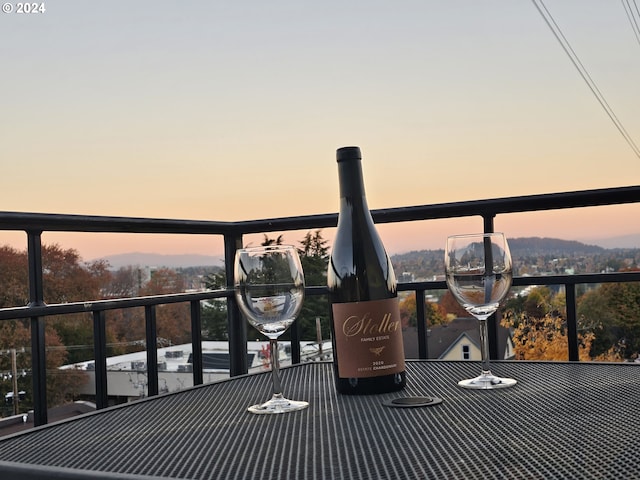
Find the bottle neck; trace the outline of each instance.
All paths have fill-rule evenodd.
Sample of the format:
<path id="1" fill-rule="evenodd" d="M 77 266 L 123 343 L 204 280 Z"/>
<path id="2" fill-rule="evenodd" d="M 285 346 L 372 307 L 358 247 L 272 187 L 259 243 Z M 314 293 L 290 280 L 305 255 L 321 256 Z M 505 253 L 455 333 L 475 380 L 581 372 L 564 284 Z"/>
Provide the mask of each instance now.
<path id="1" fill-rule="evenodd" d="M 359 159 L 349 159 L 349 160 L 338 161 L 338 168 L 340 195 L 341 199 L 351 199 L 351 201 L 361 201 L 366 202 L 361 160 Z"/>

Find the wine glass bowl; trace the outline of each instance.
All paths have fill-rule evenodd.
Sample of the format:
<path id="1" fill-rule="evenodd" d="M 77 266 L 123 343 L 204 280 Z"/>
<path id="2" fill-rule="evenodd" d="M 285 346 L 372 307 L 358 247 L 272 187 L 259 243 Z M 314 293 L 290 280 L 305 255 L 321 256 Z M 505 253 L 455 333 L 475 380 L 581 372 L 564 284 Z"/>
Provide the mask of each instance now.
<path id="1" fill-rule="evenodd" d="M 260 414 L 281 413 L 303 409 L 309 406 L 307 402 L 286 399 L 282 394 L 279 372 L 279 360 L 277 340 L 294 322 L 302 307 L 305 285 L 302 267 L 296 248 L 289 245 L 271 245 L 240 249 L 236 251 L 234 266 L 235 283 L 234 281 L 235 295 L 240 310 L 250 324 L 259 331 L 269 338 L 273 391 L 272 398 L 264 403 L 248 407 L 249 412 Z"/>
<path id="2" fill-rule="evenodd" d="M 276 338 L 287 330 L 293 323 L 300 310 L 304 293 L 302 289 L 292 284 L 287 294 L 264 288 L 247 286 L 240 288 L 241 301 L 239 305 L 242 312 L 252 326 L 269 338 Z"/>
<path id="3" fill-rule="evenodd" d="M 452 273 L 448 275 L 448 286 L 454 296 L 465 310 L 477 318 L 482 317 L 487 318 L 496 311 L 500 303 L 509 291 L 511 283 L 511 273 L 495 273 L 487 275 L 483 272 L 475 273 L 469 272 L 454 274 Z M 486 288 L 486 282 L 492 284 L 488 292 Z"/>
<path id="4" fill-rule="evenodd" d="M 463 380 L 458 383 L 461 387 L 475 389 L 492 389 L 509 387 L 516 384 L 516 380 L 497 377 L 490 372 L 488 352 L 487 320 L 497 309 L 509 292 L 512 282 L 512 263 L 507 241 L 502 233 L 486 233 L 482 234 L 453 235 L 447 238 L 445 253 L 445 269 L 447 286 L 452 294 L 465 310 L 479 320 L 481 354 L 482 358 L 482 374 L 474 379 Z"/>

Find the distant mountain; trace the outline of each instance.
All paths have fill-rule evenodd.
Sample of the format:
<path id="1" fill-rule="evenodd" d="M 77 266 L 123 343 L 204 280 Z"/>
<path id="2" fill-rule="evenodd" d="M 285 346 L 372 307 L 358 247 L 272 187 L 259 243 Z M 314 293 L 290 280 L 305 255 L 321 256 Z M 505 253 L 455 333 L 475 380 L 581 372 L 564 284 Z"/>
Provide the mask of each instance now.
<path id="1" fill-rule="evenodd" d="M 561 256 L 566 256 L 585 255 L 601 253 L 606 250 L 602 246 L 588 245 L 577 241 L 573 241 L 550 238 L 528 237 L 526 238 L 518 238 L 508 239 L 509 247 L 511 252 L 514 257 L 536 256 L 546 255 Z"/>
<path id="2" fill-rule="evenodd" d="M 631 234 L 622 236 L 603 238 L 590 238 L 580 239 L 580 241 L 601 246 L 608 249 L 625 248 L 625 249 L 632 248 L 640 248 L 640 234 Z"/>
<path id="3" fill-rule="evenodd" d="M 583 257 L 600 258 L 599 262 L 607 262 L 613 255 L 614 259 L 624 248 L 607 249 L 596 245 L 590 245 L 580 242 L 551 238 L 529 237 L 527 238 L 508 238 L 511 253 L 513 258 L 522 261 L 526 259 L 545 259 L 549 260 L 557 258 L 571 258 L 575 259 Z M 391 261 L 397 275 L 402 275 L 406 272 L 416 278 L 428 279 L 443 273 L 444 249 L 430 250 L 414 251 L 401 254 L 391 255 Z"/>
<path id="4" fill-rule="evenodd" d="M 576 241 L 565 240 L 552 238 L 530 237 L 523 238 L 509 238 L 508 241 L 511 253 L 515 257 L 546 255 L 563 256 L 593 254 L 601 253 L 607 250 L 603 247 L 595 245 L 589 245 Z M 431 250 L 416 251 L 392 255 L 392 260 L 400 262 L 407 260 L 411 261 L 417 257 L 434 255 L 439 258 L 445 254 L 443 249 Z"/>
<path id="5" fill-rule="evenodd" d="M 599 254 L 608 250 L 624 248 L 640 248 L 640 235 L 627 235 L 629 236 L 606 239 L 594 240 L 592 245 L 578 241 L 536 237 L 516 238 L 509 238 L 510 251 L 514 257 L 545 256 L 552 255 L 558 257 Z M 224 260 L 223 256 L 190 254 L 171 255 L 135 252 L 106 256 L 100 259 L 108 261 L 114 269 L 132 265 L 155 267 L 182 268 L 206 266 L 222 267 Z M 395 268 L 401 272 L 410 265 L 414 267 L 416 261 L 426 267 L 426 263 L 435 262 L 441 262 L 443 255 L 443 249 L 435 250 L 414 251 L 390 256 Z"/>
<path id="6" fill-rule="evenodd" d="M 104 260 L 108 261 L 112 268 L 116 269 L 132 265 L 136 266 L 155 267 L 180 268 L 203 266 L 214 266 L 218 267 L 222 266 L 224 260 L 222 256 L 212 256 L 193 254 L 170 255 L 134 252 L 132 253 L 119 254 L 102 257 L 100 260 Z"/>

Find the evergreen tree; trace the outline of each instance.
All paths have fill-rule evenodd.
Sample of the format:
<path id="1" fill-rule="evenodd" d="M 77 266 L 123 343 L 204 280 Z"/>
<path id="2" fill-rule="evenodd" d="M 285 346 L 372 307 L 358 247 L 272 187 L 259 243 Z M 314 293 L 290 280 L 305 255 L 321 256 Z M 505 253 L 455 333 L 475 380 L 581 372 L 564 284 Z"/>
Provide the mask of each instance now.
<path id="1" fill-rule="evenodd" d="M 307 286 L 326 286 L 327 282 L 326 277 L 329 258 L 329 252 L 328 241 L 322 237 L 321 230 L 317 230 L 313 233 L 308 232 L 300 243 L 299 253 Z M 329 314 L 328 299 L 326 295 L 306 295 L 302 310 L 298 318 L 301 340 L 317 340 L 316 318 L 320 320 L 322 340 L 330 339 Z"/>
<path id="2" fill-rule="evenodd" d="M 326 273 L 329 257 L 328 241 L 322 237 L 321 229 L 314 232 L 308 232 L 300 243 L 298 250 L 305 278 L 305 286 L 326 286 Z M 330 339 L 328 300 L 326 295 L 306 295 L 301 312 L 296 320 L 300 333 L 300 339 L 307 341 L 317 340 L 316 318 L 320 319 L 322 339 Z M 203 304 L 202 313 L 203 334 L 207 340 L 226 340 L 228 336 L 226 302 L 214 300 Z M 224 270 L 206 277 L 205 288 L 214 289 L 226 288 L 226 276 Z M 282 244 L 283 240 L 282 234 L 274 239 L 265 235 L 261 245 L 265 246 Z M 282 335 L 281 340 L 287 340 L 291 337 L 289 330 Z"/>
<path id="3" fill-rule="evenodd" d="M 215 299 L 201 303 L 201 320 L 204 340 L 228 340 L 228 329 L 227 302 L 225 298 Z M 207 276 L 205 280 L 205 287 L 213 290 L 217 290 L 226 288 L 226 275 L 223 269 L 218 272 Z"/>

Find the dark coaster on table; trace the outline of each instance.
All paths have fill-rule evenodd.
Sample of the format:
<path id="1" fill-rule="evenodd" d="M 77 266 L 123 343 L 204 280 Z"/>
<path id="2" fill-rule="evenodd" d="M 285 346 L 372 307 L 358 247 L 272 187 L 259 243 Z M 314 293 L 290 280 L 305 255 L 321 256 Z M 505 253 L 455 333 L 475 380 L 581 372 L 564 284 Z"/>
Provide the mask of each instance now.
<path id="1" fill-rule="evenodd" d="M 384 406 L 399 408 L 410 408 L 430 406 L 436 405 L 441 403 L 443 399 L 435 397 L 411 396 L 413 397 L 399 397 L 383 403 Z"/>

